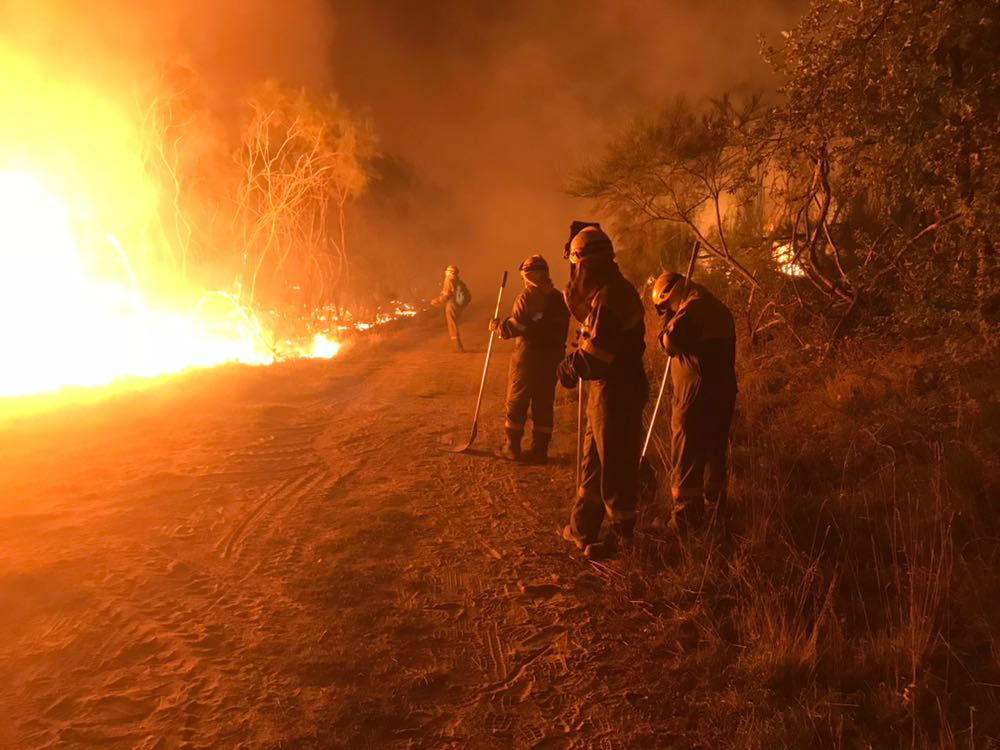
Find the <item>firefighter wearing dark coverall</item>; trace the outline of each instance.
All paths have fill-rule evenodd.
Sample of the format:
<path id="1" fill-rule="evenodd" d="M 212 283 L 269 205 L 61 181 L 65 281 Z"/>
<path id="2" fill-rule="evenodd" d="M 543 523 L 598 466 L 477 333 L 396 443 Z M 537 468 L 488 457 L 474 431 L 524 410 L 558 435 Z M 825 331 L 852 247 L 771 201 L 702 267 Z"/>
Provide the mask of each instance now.
<path id="1" fill-rule="evenodd" d="M 737 392 L 735 369 L 735 326 L 733 316 L 726 306 L 701 285 L 691 283 L 685 293 L 684 276 L 674 273 L 665 273 L 658 278 L 653 287 L 653 301 L 664 322 L 659 338 L 660 346 L 671 356 L 672 398 L 672 454 L 671 493 L 673 501 L 673 521 L 680 532 L 696 526 L 705 519 L 706 501 L 719 521 L 724 522 L 728 480 L 728 438 Z"/>
<path id="2" fill-rule="evenodd" d="M 459 270 L 455 265 L 448 265 L 445 270 L 445 278 L 441 293 L 430 302 L 435 306 L 444 304 L 446 321 L 449 335 L 453 342 L 455 351 L 460 352 L 465 352 L 458 325 L 463 307 L 457 304 L 456 297 L 456 288 L 458 284 Z"/>
<path id="3" fill-rule="evenodd" d="M 580 346 L 559 364 L 558 379 L 567 388 L 575 387 L 578 378 L 590 381 L 581 483 L 578 489 L 569 524 L 563 529 L 563 536 L 590 555 L 606 516 L 611 521 L 615 534 L 623 541 L 630 540 L 635 523 L 642 430 L 642 411 L 648 397 L 648 383 L 643 365 L 644 341 L 644 309 L 639 295 L 631 283 L 624 278 L 615 262 L 612 241 L 598 227 L 589 226 L 575 235 L 570 244 L 570 259 L 577 270 L 566 291 L 567 304 L 574 317 L 582 323 Z"/>
<path id="4" fill-rule="evenodd" d="M 550 277 L 548 264 L 541 255 L 534 255 L 523 262 L 519 268 L 524 284 L 524 290 L 515 301 L 510 316 L 502 321 L 492 320 L 489 327 L 505 339 L 516 338 L 515 349 L 510 361 L 505 425 L 506 443 L 497 453 L 502 457 L 517 461 L 522 457 L 521 445 L 530 406 L 532 422 L 532 446 L 523 457 L 533 462 L 546 463 L 553 430 L 556 369 L 564 355 L 569 322 L 569 314 L 561 292 L 555 289 Z"/>

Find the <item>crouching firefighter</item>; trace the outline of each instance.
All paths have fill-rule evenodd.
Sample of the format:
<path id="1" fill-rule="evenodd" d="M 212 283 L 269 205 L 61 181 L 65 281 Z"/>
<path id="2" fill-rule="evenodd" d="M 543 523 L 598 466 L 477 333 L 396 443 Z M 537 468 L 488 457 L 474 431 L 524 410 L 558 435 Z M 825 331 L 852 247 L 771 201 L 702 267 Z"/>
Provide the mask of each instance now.
<path id="1" fill-rule="evenodd" d="M 565 294 L 570 313 L 582 324 L 580 346 L 560 363 L 557 375 L 566 388 L 576 387 L 578 379 L 590 381 L 581 477 L 569 523 L 562 535 L 590 555 L 606 516 L 611 521 L 613 533 L 623 541 L 630 541 L 635 522 L 642 434 L 642 411 L 648 397 L 648 383 L 643 365 L 644 341 L 644 310 L 639 294 L 621 273 L 615 261 L 611 240 L 599 227 L 589 226 L 576 233 L 569 244 L 569 257 L 575 271 Z"/>
<path id="2" fill-rule="evenodd" d="M 516 338 L 515 350 L 510 361 L 505 424 L 506 442 L 497 455 L 513 460 L 522 459 L 521 444 L 530 407 L 532 422 L 532 445 L 523 457 L 532 462 L 546 463 L 553 430 L 556 370 L 564 355 L 569 322 L 569 314 L 561 293 L 553 287 L 547 262 L 541 255 L 534 255 L 523 262 L 519 268 L 525 287 L 515 302 L 510 316 L 503 321 L 492 320 L 489 327 L 505 339 Z"/>
<path id="3" fill-rule="evenodd" d="M 721 524 L 725 521 L 728 476 L 727 466 L 729 433 L 737 392 L 735 369 L 735 328 L 733 316 L 726 306 L 703 286 L 691 282 L 685 292 L 684 276 L 674 273 L 663 273 L 656 281 L 652 290 L 653 302 L 664 323 L 658 338 L 660 345 L 672 359 L 670 368 L 672 380 L 672 447 L 671 494 L 673 502 L 672 520 L 678 531 L 683 532 L 703 524 L 707 505 L 716 521 Z"/>

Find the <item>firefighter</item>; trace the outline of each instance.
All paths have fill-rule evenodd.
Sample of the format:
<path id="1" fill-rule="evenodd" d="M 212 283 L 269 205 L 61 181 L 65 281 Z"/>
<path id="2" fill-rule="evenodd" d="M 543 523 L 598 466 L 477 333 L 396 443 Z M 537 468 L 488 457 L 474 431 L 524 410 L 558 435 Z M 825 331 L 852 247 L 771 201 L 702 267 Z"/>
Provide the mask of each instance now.
<path id="1" fill-rule="evenodd" d="M 684 276 L 674 273 L 664 273 L 655 281 L 652 292 L 653 302 L 664 323 L 658 338 L 660 345 L 672 359 L 670 370 L 672 379 L 672 447 L 671 494 L 673 502 L 672 521 L 678 531 L 683 532 L 701 525 L 705 520 L 706 503 L 719 523 L 724 522 L 728 479 L 727 462 L 729 432 L 737 393 L 735 369 L 735 326 L 733 316 L 726 306 L 703 286 L 691 283 L 685 292 Z"/>
<path id="2" fill-rule="evenodd" d="M 642 435 L 642 411 L 648 397 L 648 383 L 643 365 L 645 342 L 644 309 L 638 292 L 622 275 L 615 261 L 612 241 L 598 226 L 588 226 L 574 235 L 569 245 L 570 261 L 575 265 L 575 273 L 565 293 L 568 309 L 582 323 L 580 347 L 564 358 L 557 371 L 560 382 L 567 388 L 575 388 L 579 379 L 590 381 L 581 481 L 568 525 L 563 528 L 563 538 L 574 543 L 590 557 L 596 551 L 599 533 L 605 517 L 609 518 L 615 536 L 622 541 L 630 541 L 634 529 Z"/>
<path id="3" fill-rule="evenodd" d="M 445 304 L 445 315 L 449 334 L 456 352 L 465 352 L 458 325 L 462 312 L 472 299 L 466 284 L 459 278 L 459 269 L 453 265 L 448 265 L 445 270 L 445 277 L 441 293 L 430 303 L 435 306 Z"/>
<path id="4" fill-rule="evenodd" d="M 521 443 L 530 406 L 532 422 L 532 445 L 523 457 L 532 462 L 545 464 L 553 431 L 556 370 L 564 354 L 569 322 L 569 314 L 561 293 L 553 287 L 547 262 L 541 255 L 533 255 L 522 263 L 519 268 L 525 289 L 516 299 L 510 316 L 502 321 L 494 319 L 490 323 L 490 330 L 496 331 L 504 339 L 516 338 L 515 349 L 510 361 L 505 425 L 506 441 L 497 454 L 512 461 L 522 459 Z"/>

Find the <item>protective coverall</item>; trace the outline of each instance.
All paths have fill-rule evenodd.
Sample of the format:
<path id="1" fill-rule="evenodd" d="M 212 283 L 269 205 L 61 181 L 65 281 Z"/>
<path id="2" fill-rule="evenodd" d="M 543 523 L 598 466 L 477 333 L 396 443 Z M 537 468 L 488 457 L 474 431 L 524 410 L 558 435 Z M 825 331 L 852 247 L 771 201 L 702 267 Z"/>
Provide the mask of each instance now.
<path id="1" fill-rule="evenodd" d="M 623 538 L 630 538 L 635 522 L 642 434 L 642 411 L 647 400 L 649 387 L 643 364 L 645 326 L 643 305 L 635 288 L 623 277 L 611 255 L 599 255 L 590 259 L 583 257 L 577 279 L 584 292 L 572 299 L 572 282 L 567 294 L 574 316 L 578 318 L 585 312 L 579 348 L 564 359 L 557 374 L 565 387 L 572 387 L 575 377 L 590 381 L 581 483 L 572 509 L 568 533 L 581 548 L 596 542 L 606 515 Z M 584 310 L 580 302 L 588 299 L 590 309 Z"/>
<path id="2" fill-rule="evenodd" d="M 456 275 L 447 274 L 440 294 L 433 300 L 434 304 L 443 304 L 445 308 L 445 314 L 449 335 L 452 340 L 457 351 L 464 351 L 458 324 L 464 307 L 459 306 L 456 302 L 456 289 L 458 280 Z"/>
<path id="3" fill-rule="evenodd" d="M 735 326 L 732 314 L 724 304 L 699 284 L 692 285 L 672 316 L 667 315 L 659 337 L 660 344 L 673 359 L 671 365 L 672 388 L 672 453 L 671 492 L 673 500 L 673 517 L 679 528 L 700 522 L 704 516 L 706 500 L 715 505 L 717 514 L 724 512 L 727 494 L 728 474 L 728 440 L 737 391 L 735 368 Z"/>
<path id="4" fill-rule="evenodd" d="M 511 315 L 499 324 L 499 334 L 504 339 L 514 338 L 516 342 L 509 369 L 505 427 L 508 443 L 506 447 L 515 458 L 520 452 L 520 445 L 530 407 L 532 422 L 532 445 L 530 458 L 545 461 L 553 430 L 556 370 L 564 355 L 569 321 L 569 314 L 561 293 L 555 289 L 548 277 L 546 265 L 544 277 L 538 285 L 526 281 L 526 287 L 515 301 Z"/>

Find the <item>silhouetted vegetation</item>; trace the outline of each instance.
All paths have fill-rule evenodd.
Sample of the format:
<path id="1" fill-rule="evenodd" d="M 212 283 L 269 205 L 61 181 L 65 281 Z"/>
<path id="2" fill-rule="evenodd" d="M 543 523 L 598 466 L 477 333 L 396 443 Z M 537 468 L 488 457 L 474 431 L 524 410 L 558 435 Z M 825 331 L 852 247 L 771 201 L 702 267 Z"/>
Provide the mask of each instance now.
<path id="1" fill-rule="evenodd" d="M 844 323 L 873 320 L 935 325 L 963 321 L 986 333 L 1000 321 L 1000 283 L 996 255 L 1000 86 L 996 76 L 1000 15 L 996 3 L 924 2 L 816 3 L 780 47 L 763 50 L 783 82 L 778 101 L 766 107 L 758 97 L 737 100 L 725 95 L 701 105 L 682 98 L 666 103 L 655 117 L 640 121 L 609 145 L 605 155 L 580 171 L 570 187 L 575 195 L 591 198 L 628 233 L 644 227 L 646 239 L 662 237 L 650 226 L 670 226 L 698 239 L 720 268 L 747 289 L 755 289 L 754 302 L 782 318 L 823 315 L 842 333 Z M 650 274 L 662 265 L 656 241 L 634 243 L 645 260 L 635 266 Z"/>
<path id="2" fill-rule="evenodd" d="M 604 154 L 576 174 L 571 191 L 594 200 L 622 237 L 622 266 L 638 281 L 663 269 L 681 271 L 694 240 L 705 250 L 697 276 L 729 302 L 740 324 L 740 410 L 733 440 L 732 540 L 710 535 L 681 545 L 660 529 L 659 510 L 648 507 L 638 547 L 620 581 L 624 595 L 655 612 L 666 636 L 678 640 L 666 663 L 682 670 L 701 663 L 718 700 L 698 721 L 705 743 L 768 747 L 996 747 L 1000 733 L 1000 668 L 996 573 L 1000 544 L 997 503 L 1000 498 L 1000 407 L 996 387 L 1000 284 L 997 265 L 1000 132 L 1000 3 L 883 0 L 873 3 L 815 3 L 779 47 L 763 48 L 782 83 L 775 99 L 724 97 L 703 103 L 676 98 L 611 142 Z M 669 443 L 665 419 L 654 441 L 666 466 Z M 658 354 L 650 373 L 658 382 L 664 362 Z"/>

